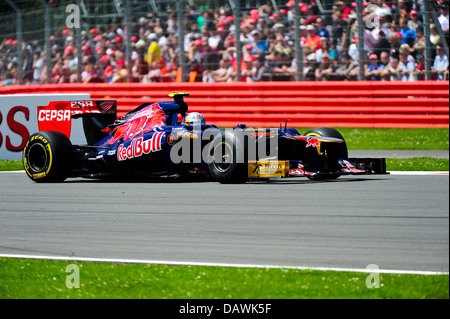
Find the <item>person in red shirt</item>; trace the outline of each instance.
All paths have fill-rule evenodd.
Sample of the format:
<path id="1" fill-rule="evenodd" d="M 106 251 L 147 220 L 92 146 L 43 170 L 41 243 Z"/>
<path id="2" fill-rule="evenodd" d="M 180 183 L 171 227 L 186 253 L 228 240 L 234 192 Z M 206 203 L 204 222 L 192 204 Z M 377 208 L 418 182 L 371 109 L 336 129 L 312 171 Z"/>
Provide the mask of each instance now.
<path id="1" fill-rule="evenodd" d="M 311 24 L 306 27 L 306 28 L 308 35 L 308 36 L 305 41 L 305 46 L 309 46 L 312 50 L 314 52 L 319 49 L 321 48 L 321 44 L 320 37 L 317 33 L 317 31 L 314 25 Z"/>

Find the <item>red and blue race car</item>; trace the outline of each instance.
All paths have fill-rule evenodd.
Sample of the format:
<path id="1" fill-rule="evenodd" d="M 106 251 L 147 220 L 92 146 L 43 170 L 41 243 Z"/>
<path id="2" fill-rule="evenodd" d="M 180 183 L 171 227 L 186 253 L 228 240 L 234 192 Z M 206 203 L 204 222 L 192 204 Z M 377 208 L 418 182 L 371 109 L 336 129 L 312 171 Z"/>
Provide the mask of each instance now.
<path id="1" fill-rule="evenodd" d="M 184 100 L 188 93 L 170 93 L 173 100 L 145 103 L 117 120 L 117 101 L 59 101 L 38 107 L 38 122 L 40 131 L 30 136 L 23 151 L 23 162 L 26 173 L 34 182 L 61 182 L 70 177 L 105 178 L 166 176 L 183 177 L 201 176 L 224 183 L 242 183 L 252 179 L 279 177 L 306 177 L 310 179 L 334 179 L 342 175 L 386 174 L 385 158 L 349 158 L 345 140 L 339 132 L 332 128 L 317 128 L 301 134 L 295 129 L 285 127 L 275 128 L 247 128 L 245 124 L 239 124 L 234 128 L 220 129 L 212 124 L 207 124 L 201 114 L 194 112 L 188 113 L 188 106 Z M 72 119 L 81 118 L 86 141 L 86 145 L 73 145 L 70 139 Z"/>

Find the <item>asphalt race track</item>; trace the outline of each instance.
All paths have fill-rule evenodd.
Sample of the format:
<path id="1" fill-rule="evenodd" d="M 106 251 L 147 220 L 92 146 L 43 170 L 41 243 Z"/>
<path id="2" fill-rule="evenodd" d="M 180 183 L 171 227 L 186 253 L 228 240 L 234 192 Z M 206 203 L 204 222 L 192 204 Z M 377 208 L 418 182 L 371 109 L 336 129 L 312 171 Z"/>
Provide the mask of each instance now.
<path id="1" fill-rule="evenodd" d="M 342 177 L 334 181 L 322 182 L 300 178 L 247 183 L 243 185 L 224 185 L 212 182 L 194 183 L 182 183 L 159 181 L 144 183 L 107 183 L 94 180 L 71 179 L 61 184 L 37 184 L 28 179 L 24 172 L 0 173 L 0 255 L 8 254 L 133 259 L 185 262 L 226 263 L 312 267 L 363 268 L 375 263 L 380 269 L 449 272 L 449 176 L 411 176 L 393 175 L 352 177 Z"/>

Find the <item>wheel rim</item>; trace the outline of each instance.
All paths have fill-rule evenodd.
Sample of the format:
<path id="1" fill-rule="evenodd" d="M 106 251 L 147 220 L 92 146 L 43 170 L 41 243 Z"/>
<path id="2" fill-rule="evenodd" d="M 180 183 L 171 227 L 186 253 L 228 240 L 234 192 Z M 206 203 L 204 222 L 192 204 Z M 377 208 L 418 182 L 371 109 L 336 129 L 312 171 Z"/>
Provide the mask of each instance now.
<path id="1" fill-rule="evenodd" d="M 216 155 L 218 150 L 221 150 L 220 157 L 221 161 L 219 162 L 215 160 L 213 161 L 213 164 L 216 170 L 222 173 L 226 172 L 227 171 L 231 168 L 232 164 L 232 157 L 233 153 L 232 150 L 228 144 L 223 142 L 219 144 L 214 148 L 214 160 L 217 156 Z"/>
<path id="2" fill-rule="evenodd" d="M 45 148 L 42 144 L 38 143 L 36 143 L 31 146 L 28 152 L 28 163 L 30 168 L 37 173 L 41 172 L 45 169 L 47 162 L 48 158 L 47 153 Z"/>

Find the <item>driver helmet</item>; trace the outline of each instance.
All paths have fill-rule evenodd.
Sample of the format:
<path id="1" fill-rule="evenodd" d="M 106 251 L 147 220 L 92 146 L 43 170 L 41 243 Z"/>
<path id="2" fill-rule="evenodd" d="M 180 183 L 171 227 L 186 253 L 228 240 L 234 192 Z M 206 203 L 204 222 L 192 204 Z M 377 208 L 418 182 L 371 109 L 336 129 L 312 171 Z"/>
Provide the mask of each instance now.
<path id="1" fill-rule="evenodd" d="M 206 125 L 206 122 L 202 114 L 201 114 L 197 112 L 192 112 L 188 114 L 187 114 L 184 119 L 183 122 L 184 125 L 191 126 Z"/>

